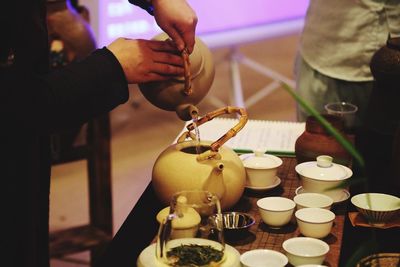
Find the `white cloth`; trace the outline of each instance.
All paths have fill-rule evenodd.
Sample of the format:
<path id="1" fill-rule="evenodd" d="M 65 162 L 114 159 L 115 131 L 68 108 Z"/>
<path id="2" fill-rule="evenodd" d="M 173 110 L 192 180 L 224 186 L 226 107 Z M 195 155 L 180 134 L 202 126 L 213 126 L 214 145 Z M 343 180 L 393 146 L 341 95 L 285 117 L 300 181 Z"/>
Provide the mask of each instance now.
<path id="1" fill-rule="evenodd" d="M 300 45 L 300 52 L 305 61 L 313 68 L 323 74 L 333 78 L 349 81 L 371 81 L 373 78 L 370 71 L 369 64 L 373 54 L 377 50 L 385 44 L 390 31 L 392 36 L 397 36 L 400 32 L 400 0 L 310 0 Z"/>

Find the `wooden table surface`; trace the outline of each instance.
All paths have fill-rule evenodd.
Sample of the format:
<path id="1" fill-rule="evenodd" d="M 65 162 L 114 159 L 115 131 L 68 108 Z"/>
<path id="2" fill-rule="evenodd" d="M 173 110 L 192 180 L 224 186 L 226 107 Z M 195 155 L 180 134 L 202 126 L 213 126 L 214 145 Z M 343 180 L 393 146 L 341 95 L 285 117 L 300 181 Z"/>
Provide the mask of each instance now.
<path id="1" fill-rule="evenodd" d="M 297 163 L 295 158 L 286 157 L 282 159 L 284 164 L 278 169 L 278 175 L 282 182 L 278 187 L 264 192 L 246 190 L 240 200 L 231 210 L 249 213 L 255 217 L 256 223 L 246 232 L 239 235 L 226 235 L 226 243 L 234 247 L 241 253 L 252 249 L 265 248 L 283 252 L 282 244 L 285 240 L 292 237 L 301 236 L 294 221 L 280 229 L 271 229 L 263 223 L 257 209 L 256 202 L 260 198 L 268 196 L 284 196 L 292 199 L 295 195 L 295 191 L 302 184 L 295 172 L 295 167 Z M 154 241 L 159 227 L 155 218 L 157 213 L 164 207 L 157 198 L 151 183 L 150 183 L 114 238 L 109 246 L 105 251 L 103 257 L 93 266 L 100 267 L 112 266 L 125 267 L 130 267 L 135 266 L 136 261 L 141 251 Z M 332 210 L 336 215 L 332 231 L 327 237 L 323 239 L 331 247 L 324 264 L 330 267 L 334 267 L 339 266 L 339 262 L 340 250 L 342 242 L 344 222 L 346 212 L 345 203 L 333 205 Z"/>
<path id="2" fill-rule="evenodd" d="M 279 229 L 269 228 L 262 220 L 256 205 L 257 200 L 263 197 L 272 196 L 281 196 L 293 199 L 296 189 L 301 186 L 301 182 L 295 171 L 295 167 L 297 163 L 296 158 L 283 158 L 283 164 L 278 171 L 278 176 L 281 180 L 281 184 L 276 188 L 266 191 L 255 191 L 246 189 L 240 201 L 230 210 L 245 212 L 251 214 L 257 222 L 249 229 L 248 233 L 241 234 L 240 236 L 230 235 L 226 236 L 227 243 L 235 247 L 241 253 L 253 249 L 262 248 L 275 250 L 283 253 L 282 244 L 285 240 L 293 237 L 302 236 L 297 227 L 295 220 L 293 220 L 287 225 Z M 339 203 L 333 205 L 332 210 L 336 215 L 333 227 L 331 233 L 322 240 L 329 244 L 330 250 L 324 263 L 326 265 L 332 267 L 338 266 L 343 233 L 344 219 L 346 212 L 344 203 Z"/>

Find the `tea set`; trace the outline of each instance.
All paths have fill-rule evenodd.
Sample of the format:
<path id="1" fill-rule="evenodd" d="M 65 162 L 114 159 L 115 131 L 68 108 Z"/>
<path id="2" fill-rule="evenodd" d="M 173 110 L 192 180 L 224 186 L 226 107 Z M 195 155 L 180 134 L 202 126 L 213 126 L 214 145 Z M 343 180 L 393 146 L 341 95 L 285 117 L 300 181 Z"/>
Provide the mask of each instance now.
<path id="1" fill-rule="evenodd" d="M 246 189 L 256 191 L 267 191 L 279 186 L 285 177 L 277 177 L 278 170 L 283 162 L 281 158 L 266 153 L 262 150 L 240 155 L 223 144 L 238 133 L 247 124 L 248 116 L 244 108 L 230 106 L 221 108 L 201 116 L 196 106 L 209 91 L 215 74 L 211 53 L 203 42 L 196 36 L 196 42 L 192 55 L 182 52 L 185 63 L 185 77 L 166 81 L 140 84 L 139 87 L 144 96 L 155 106 L 168 111 L 175 111 L 180 119 L 193 122 L 186 126 L 187 131 L 178 138 L 176 143 L 169 146 L 159 155 L 154 164 L 152 172 L 152 185 L 159 200 L 167 206 L 157 216 L 160 227 L 156 242 L 147 247 L 139 256 L 137 265 L 145 267 L 156 266 L 219 266 L 224 267 L 255 266 L 250 259 L 267 257 L 281 263 L 273 266 L 285 266 L 289 261 L 292 265 L 309 264 L 322 264 L 330 247 L 321 239 L 330 234 L 335 215 L 330 209 L 334 205 L 347 200 L 351 196 L 347 188 L 339 187 L 354 174 L 347 166 L 336 163 L 330 155 L 319 155 L 312 161 L 299 161 L 295 168 L 302 184 L 296 191 L 296 195 L 293 199 L 277 196 L 260 198 L 257 202 L 258 210 L 264 223 L 273 228 L 283 227 L 294 219 L 303 237 L 292 238 L 285 241 L 282 247 L 286 254 L 274 251 L 263 250 L 251 251 L 242 255 L 233 247 L 224 242 L 224 228 L 230 231 L 245 231 L 256 222 L 251 215 L 239 212 L 225 212 L 235 206 L 241 198 Z M 215 141 L 199 140 L 197 132 L 199 126 L 217 117 L 226 114 L 236 114 L 240 122 Z M 351 201 L 364 214 L 373 207 L 366 205 L 364 198 L 354 196 Z M 185 262 L 187 261 L 210 256 L 209 263 Z M 163 33 L 153 39 L 165 40 L 169 37 Z M 399 203 L 398 197 L 392 202 Z M 184 259 L 180 255 L 190 255 Z"/>

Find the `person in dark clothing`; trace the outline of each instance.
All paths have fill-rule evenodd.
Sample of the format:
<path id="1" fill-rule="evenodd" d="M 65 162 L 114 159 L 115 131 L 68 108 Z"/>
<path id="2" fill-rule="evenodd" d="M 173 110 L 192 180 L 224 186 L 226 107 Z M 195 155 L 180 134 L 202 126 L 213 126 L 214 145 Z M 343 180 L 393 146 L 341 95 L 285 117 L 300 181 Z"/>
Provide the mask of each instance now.
<path id="1" fill-rule="evenodd" d="M 194 44 L 194 35 L 197 19 L 192 9 L 187 5 L 185 0 L 166 1 L 162 0 L 153 0 L 156 21 L 171 37 L 175 43 L 119 38 L 106 47 L 95 50 L 92 54 L 81 61 L 72 63 L 61 69 L 50 73 L 48 61 L 49 56 L 48 39 L 46 24 L 46 0 L 25 0 L 21 1 L 3 1 L 0 10 L 0 109 L 2 128 L 0 136 L 1 144 L 1 176 L 2 182 L 1 207 L 3 231 L 1 238 L 1 260 L 4 266 L 19 266 L 44 267 L 49 266 L 48 246 L 50 169 L 51 165 L 49 137 L 51 133 L 79 125 L 88 120 L 105 113 L 128 100 L 128 83 L 138 83 L 168 79 L 172 76 L 183 75 L 183 62 L 177 50 L 186 46 L 191 52 Z"/>

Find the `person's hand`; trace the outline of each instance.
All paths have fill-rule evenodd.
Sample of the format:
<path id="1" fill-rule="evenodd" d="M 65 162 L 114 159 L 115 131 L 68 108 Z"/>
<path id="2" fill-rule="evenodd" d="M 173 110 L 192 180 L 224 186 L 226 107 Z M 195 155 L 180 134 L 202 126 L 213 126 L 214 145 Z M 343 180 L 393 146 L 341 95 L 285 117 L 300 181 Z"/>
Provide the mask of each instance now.
<path id="1" fill-rule="evenodd" d="M 187 4 L 186 0 L 152 0 L 152 4 L 154 8 L 154 16 L 157 23 L 163 31 L 167 33 L 175 43 L 179 50 L 181 51 L 187 47 L 188 52 L 192 53 L 195 42 L 195 31 L 198 19 L 197 16 L 191 7 Z"/>
<path id="2" fill-rule="evenodd" d="M 172 42 L 166 41 L 142 40 L 140 39 L 136 40 L 121 38 L 119 38 L 106 47 L 115 55 L 115 56 L 121 65 L 128 83 L 140 83 L 166 80 L 176 76 L 184 76 L 183 60 L 176 47 Z"/>

